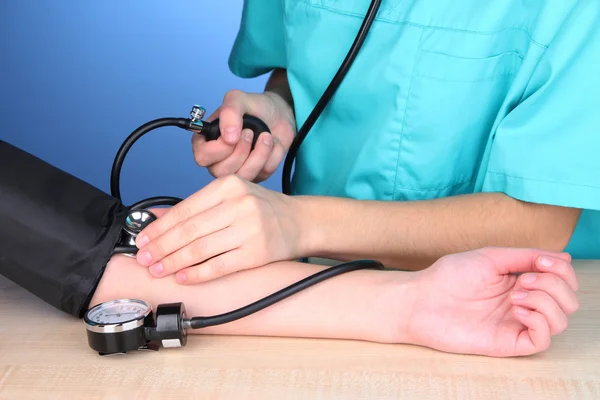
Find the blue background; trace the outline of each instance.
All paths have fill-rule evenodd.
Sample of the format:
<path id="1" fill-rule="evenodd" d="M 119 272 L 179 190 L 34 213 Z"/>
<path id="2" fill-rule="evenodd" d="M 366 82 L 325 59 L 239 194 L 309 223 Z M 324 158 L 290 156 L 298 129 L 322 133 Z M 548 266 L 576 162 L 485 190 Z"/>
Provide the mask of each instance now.
<path id="1" fill-rule="evenodd" d="M 228 90 L 262 91 L 267 77 L 248 80 L 235 77 L 228 69 L 227 62 L 240 22 L 243 0 L 212 2 L 195 0 L 168 2 L 155 0 L 96 2 L 69 0 L 19 0 L 0 2 L 0 138 L 21 148 L 109 193 L 109 177 L 114 155 L 125 138 L 137 127 L 153 119 L 164 117 L 188 117 L 193 104 L 199 104 L 207 108 L 207 116 L 217 108 Z M 124 203 L 129 204 L 143 198 L 160 195 L 187 197 L 214 179 L 207 170 L 195 164 L 191 147 L 191 133 L 177 128 L 162 128 L 149 134 L 135 144 L 123 165 L 121 190 Z M 263 186 L 280 191 L 281 168 Z"/>

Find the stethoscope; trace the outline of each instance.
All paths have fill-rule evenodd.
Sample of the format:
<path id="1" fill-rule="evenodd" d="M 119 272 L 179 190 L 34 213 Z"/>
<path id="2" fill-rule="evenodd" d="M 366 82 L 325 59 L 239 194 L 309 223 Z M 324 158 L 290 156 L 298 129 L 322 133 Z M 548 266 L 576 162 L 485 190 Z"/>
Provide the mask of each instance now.
<path id="1" fill-rule="evenodd" d="M 135 350 L 156 350 L 163 348 L 184 347 L 187 342 L 187 330 L 225 324 L 246 317 L 318 283 L 341 274 L 362 269 L 383 269 L 384 265 L 374 260 L 357 260 L 334 266 L 312 275 L 251 304 L 236 310 L 219 315 L 204 317 L 187 317 L 184 303 L 160 304 L 155 312 L 147 302 L 137 299 L 123 299 L 104 302 L 94 306 L 86 312 L 83 319 L 86 327 L 89 346 L 101 355 L 123 354 Z M 343 80 L 362 45 L 379 9 L 381 0 L 373 0 L 350 50 L 336 74 L 309 116 L 296 135 L 285 158 L 282 179 L 282 192 L 289 196 L 291 192 L 291 169 L 299 147 Z M 194 105 L 190 113 L 190 118 L 161 118 L 142 125 L 129 135 L 118 150 L 111 172 L 111 195 L 120 200 L 120 175 L 125 157 L 135 142 L 149 132 L 162 127 L 172 126 L 204 135 L 207 141 L 219 139 L 219 119 L 204 122 L 205 108 Z M 151 197 L 129 206 L 119 243 L 115 246 L 114 253 L 134 256 L 137 252 L 135 241 L 137 235 L 157 218 L 148 208 L 162 206 L 173 206 L 183 200 L 176 197 Z M 260 134 L 264 132 L 271 133 L 268 127 L 262 120 L 250 115 L 243 115 L 243 129 L 251 129 L 254 134 L 252 150 Z"/>

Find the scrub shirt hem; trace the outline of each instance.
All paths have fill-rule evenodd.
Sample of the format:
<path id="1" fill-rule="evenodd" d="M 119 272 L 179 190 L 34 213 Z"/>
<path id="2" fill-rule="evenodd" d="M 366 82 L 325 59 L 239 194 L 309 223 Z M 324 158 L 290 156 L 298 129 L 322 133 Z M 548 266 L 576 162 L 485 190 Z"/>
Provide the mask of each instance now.
<path id="1" fill-rule="evenodd" d="M 526 202 L 558 206 L 591 210 L 600 210 L 600 187 L 596 186 L 539 180 L 535 179 L 511 176 L 502 173 L 494 172 L 488 172 L 482 190 L 484 192 L 502 192 L 509 196 Z"/>
<path id="2" fill-rule="evenodd" d="M 236 76 L 240 78 L 247 79 L 255 78 L 266 74 L 274 70 L 274 68 L 266 67 L 259 68 L 253 67 L 248 66 L 237 61 L 229 61 L 229 70 Z"/>

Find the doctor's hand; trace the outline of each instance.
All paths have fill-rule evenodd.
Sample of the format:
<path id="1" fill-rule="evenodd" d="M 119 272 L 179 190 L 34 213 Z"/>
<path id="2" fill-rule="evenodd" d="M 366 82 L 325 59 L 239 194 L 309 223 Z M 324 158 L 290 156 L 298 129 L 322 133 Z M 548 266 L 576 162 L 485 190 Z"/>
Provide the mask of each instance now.
<path id="1" fill-rule="evenodd" d="M 282 161 L 294 138 L 296 129 L 293 110 L 287 102 L 279 95 L 272 92 L 258 93 L 247 93 L 236 90 L 228 92 L 225 96 L 222 105 L 206 120 L 211 121 L 219 117 L 219 125 L 222 135 L 216 140 L 207 142 L 203 135 L 193 135 L 192 141 L 194 157 L 197 164 L 208 169 L 213 176 L 218 177 L 235 174 L 249 181 L 258 182 L 264 181 L 274 173 Z M 251 130 L 242 130 L 242 119 L 244 114 L 249 114 L 263 120 L 271 130 L 271 134 L 265 132 L 261 133 L 254 148 L 251 152 L 251 144 L 254 136 Z"/>
<path id="2" fill-rule="evenodd" d="M 501 357 L 530 355 L 546 350 L 550 345 L 552 336 L 560 334 L 568 327 L 568 317 L 578 309 L 579 303 L 576 294 L 578 282 L 568 254 L 562 253 L 549 253 L 537 250 L 502 248 L 485 248 L 479 250 L 445 256 L 428 268 L 417 273 L 416 298 L 406 330 L 412 337 L 411 343 L 454 353 L 487 355 Z"/>
<path id="3" fill-rule="evenodd" d="M 214 180 L 202 189 L 171 208 L 138 235 L 136 244 L 139 249 L 136 257 L 139 264 L 148 267 L 151 275 L 160 278 L 174 274 L 178 283 L 193 284 L 218 278 L 241 270 L 259 267 L 272 262 L 298 258 L 301 251 L 301 217 L 296 199 L 249 182 L 235 175 Z"/>

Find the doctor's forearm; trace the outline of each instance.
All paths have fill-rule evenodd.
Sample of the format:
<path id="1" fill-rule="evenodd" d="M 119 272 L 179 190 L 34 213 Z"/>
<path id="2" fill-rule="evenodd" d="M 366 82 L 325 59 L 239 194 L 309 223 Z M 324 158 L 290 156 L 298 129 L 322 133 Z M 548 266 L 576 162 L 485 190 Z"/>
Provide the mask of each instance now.
<path id="1" fill-rule="evenodd" d="M 228 324 L 206 328 L 190 333 L 295 337 L 308 337 L 363 340 L 381 342 L 408 343 L 406 329 L 416 294 L 411 273 L 394 271 L 362 270 L 343 274 L 310 287 L 284 300 L 247 317 Z M 138 298 L 148 302 L 155 308 L 159 303 L 184 302 L 188 316 L 210 316 L 230 311 L 249 304 L 323 269 L 324 267 L 292 262 L 282 262 L 255 269 L 242 271 L 219 279 L 196 285 L 180 285 L 170 278 L 155 279 L 132 258 L 118 255 L 111 259 L 93 296 L 90 307 L 101 302 L 123 298 Z"/>
<path id="2" fill-rule="evenodd" d="M 526 203 L 499 193 L 481 193 L 426 201 L 402 202 L 383 202 L 317 197 L 304 197 L 302 201 L 304 220 L 309 221 L 305 229 L 307 239 L 305 252 L 310 255 L 343 260 L 362 258 L 373 258 L 385 263 L 389 267 L 407 269 L 424 269 L 443 255 L 489 246 L 497 246 L 539 248 L 554 251 L 563 251 L 570 239 L 580 215 L 580 210 Z"/>

